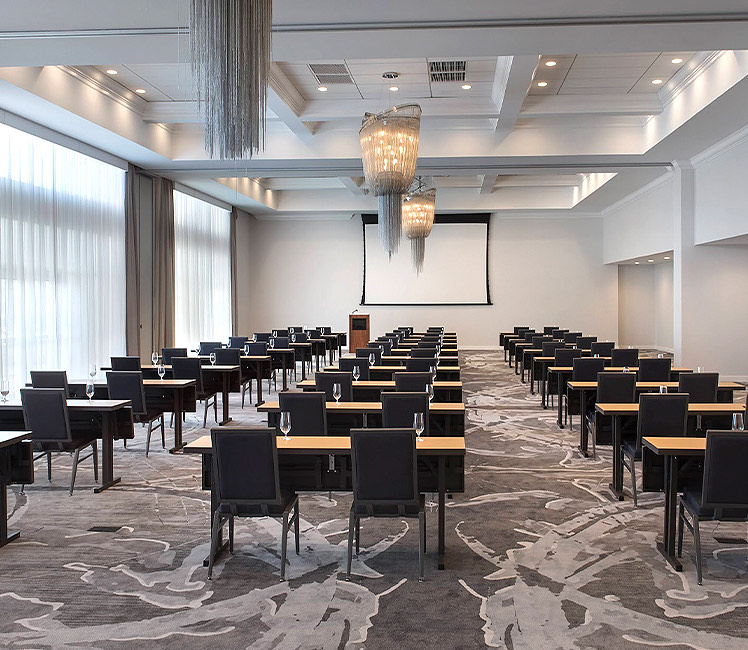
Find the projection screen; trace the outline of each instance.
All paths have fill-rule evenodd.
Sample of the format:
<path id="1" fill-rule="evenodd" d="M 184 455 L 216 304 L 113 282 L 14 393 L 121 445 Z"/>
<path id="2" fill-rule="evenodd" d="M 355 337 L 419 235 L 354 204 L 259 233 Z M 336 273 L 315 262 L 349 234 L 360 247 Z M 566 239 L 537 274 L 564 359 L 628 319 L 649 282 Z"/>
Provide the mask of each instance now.
<path id="1" fill-rule="evenodd" d="M 488 278 L 488 233 L 490 214 L 454 214 L 437 215 L 432 232 L 426 240 L 426 251 L 423 271 L 419 276 L 411 266 L 410 241 L 403 237 L 399 252 L 390 259 L 379 240 L 377 229 L 377 214 L 363 214 L 363 228 L 364 262 L 362 305 L 491 305 Z"/>

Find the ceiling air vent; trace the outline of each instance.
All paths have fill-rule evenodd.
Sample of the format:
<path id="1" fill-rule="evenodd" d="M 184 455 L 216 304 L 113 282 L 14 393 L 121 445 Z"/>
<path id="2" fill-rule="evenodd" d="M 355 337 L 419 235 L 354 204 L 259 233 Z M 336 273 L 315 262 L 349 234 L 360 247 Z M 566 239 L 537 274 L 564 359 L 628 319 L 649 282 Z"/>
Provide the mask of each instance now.
<path id="1" fill-rule="evenodd" d="M 429 73 L 431 82 L 461 82 L 465 81 L 466 65 L 467 61 L 429 61 Z"/>
<path id="2" fill-rule="evenodd" d="M 352 84 L 354 83 L 345 64 L 309 64 L 310 70 L 320 85 L 345 84 Z"/>

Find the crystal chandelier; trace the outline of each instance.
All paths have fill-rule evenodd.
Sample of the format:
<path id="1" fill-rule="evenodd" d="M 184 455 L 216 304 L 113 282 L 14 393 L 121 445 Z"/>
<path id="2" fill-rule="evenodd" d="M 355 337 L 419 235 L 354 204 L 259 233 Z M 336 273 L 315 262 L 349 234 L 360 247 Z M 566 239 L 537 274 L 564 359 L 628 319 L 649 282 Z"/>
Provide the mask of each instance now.
<path id="1" fill-rule="evenodd" d="M 407 192 L 414 178 L 416 167 L 418 149 L 421 108 L 415 104 L 407 104 L 394 107 L 377 114 L 366 113 L 359 133 L 361 145 L 364 174 L 371 192 L 378 197 L 378 232 L 383 245 L 390 256 L 398 250 L 401 234 L 402 194 Z"/>
<path id="2" fill-rule="evenodd" d="M 418 275 L 422 272 L 425 254 L 425 240 L 431 232 L 434 221 L 436 189 L 423 189 L 422 184 L 418 189 L 405 197 L 402 204 L 402 227 L 406 236 L 411 242 L 411 262 Z"/>
<path id="3" fill-rule="evenodd" d="M 190 15 L 190 39 L 192 68 L 202 116 L 205 124 L 205 147 L 209 156 L 230 159 L 250 157 L 264 145 L 267 86 L 270 58 L 272 15 L 272 0 L 192 0 Z"/>

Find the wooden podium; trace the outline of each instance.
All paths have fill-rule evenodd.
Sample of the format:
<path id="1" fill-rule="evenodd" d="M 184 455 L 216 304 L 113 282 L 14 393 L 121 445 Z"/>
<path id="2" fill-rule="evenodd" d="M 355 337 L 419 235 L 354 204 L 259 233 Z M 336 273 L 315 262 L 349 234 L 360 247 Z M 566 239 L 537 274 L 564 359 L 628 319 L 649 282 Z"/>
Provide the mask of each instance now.
<path id="1" fill-rule="evenodd" d="M 367 347 L 370 340 L 370 318 L 369 314 L 362 314 L 357 313 L 349 315 L 349 324 L 348 347 L 350 353 L 355 354 L 356 348 L 360 348 Z"/>

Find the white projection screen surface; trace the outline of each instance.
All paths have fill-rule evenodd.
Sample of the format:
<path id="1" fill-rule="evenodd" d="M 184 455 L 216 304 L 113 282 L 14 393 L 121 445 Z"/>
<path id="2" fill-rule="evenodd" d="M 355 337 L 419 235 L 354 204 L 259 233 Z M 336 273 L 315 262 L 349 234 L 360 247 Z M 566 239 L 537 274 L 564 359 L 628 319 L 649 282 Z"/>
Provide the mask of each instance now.
<path id="1" fill-rule="evenodd" d="M 410 241 L 403 237 L 399 252 L 390 259 L 379 240 L 376 215 L 362 215 L 364 234 L 364 284 L 361 305 L 491 305 L 488 283 L 488 242 L 489 214 L 451 215 L 437 215 L 432 231 L 427 239 L 423 271 L 419 276 L 411 266 Z"/>

